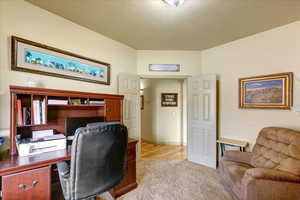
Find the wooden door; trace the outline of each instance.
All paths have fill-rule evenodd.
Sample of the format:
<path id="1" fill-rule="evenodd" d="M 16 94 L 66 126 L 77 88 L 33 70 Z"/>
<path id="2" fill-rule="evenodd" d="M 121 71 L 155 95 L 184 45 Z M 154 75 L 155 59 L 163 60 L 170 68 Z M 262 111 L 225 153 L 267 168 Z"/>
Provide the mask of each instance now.
<path id="1" fill-rule="evenodd" d="M 217 137 L 216 120 L 216 75 L 203 75 L 192 77 L 188 79 L 188 160 L 214 168 L 216 168 L 217 149 L 216 142 Z"/>
<path id="2" fill-rule="evenodd" d="M 106 101 L 105 99 L 106 109 L 106 121 L 122 121 L 122 104 L 120 100 L 111 100 L 107 99 Z"/>
<path id="3" fill-rule="evenodd" d="M 5 200 L 29 200 L 36 199 L 51 200 L 51 180 L 50 176 L 51 170 L 51 166 L 40 168 L 4 176 L 2 176 L 2 192 L 3 190 L 2 199 Z"/>
<path id="4" fill-rule="evenodd" d="M 118 90 L 119 94 L 124 95 L 123 117 L 123 123 L 126 125 L 128 129 L 128 133 L 129 137 L 139 140 L 140 140 L 140 126 L 141 122 L 140 121 L 141 117 L 140 112 L 140 80 L 139 76 L 132 74 L 121 73 L 118 77 Z M 138 145 L 138 157 L 140 154 L 140 142 Z"/>

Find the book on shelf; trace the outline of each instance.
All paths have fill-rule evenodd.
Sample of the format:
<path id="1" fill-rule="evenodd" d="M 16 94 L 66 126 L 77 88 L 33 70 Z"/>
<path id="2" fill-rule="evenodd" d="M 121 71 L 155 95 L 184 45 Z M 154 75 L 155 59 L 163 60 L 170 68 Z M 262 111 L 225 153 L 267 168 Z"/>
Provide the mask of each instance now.
<path id="1" fill-rule="evenodd" d="M 43 101 L 39 100 L 33 100 L 33 121 L 35 125 L 41 124 L 45 124 L 46 122 L 46 113 L 45 98 Z"/>
<path id="2" fill-rule="evenodd" d="M 21 125 L 27 125 L 27 109 L 28 108 L 24 107 L 22 109 L 22 113 L 23 117 L 22 115 L 23 120 L 23 124 Z"/>
<path id="3" fill-rule="evenodd" d="M 68 100 L 64 100 L 54 99 L 49 99 L 48 101 L 48 105 L 68 105 Z"/>
<path id="4" fill-rule="evenodd" d="M 42 106 L 41 104 L 42 108 L 42 112 L 43 110 L 42 115 L 42 123 L 45 124 L 46 124 L 46 102 L 45 98 L 42 102 Z"/>
<path id="5" fill-rule="evenodd" d="M 17 105 L 17 125 L 19 126 L 30 125 L 31 123 L 31 111 L 30 107 L 29 107 L 22 105 L 22 101 L 21 99 L 17 99 L 16 103 Z"/>
<path id="6" fill-rule="evenodd" d="M 23 109 L 23 114 L 22 112 L 23 116 L 23 125 L 30 125 L 31 123 L 31 109 L 28 107 L 24 106 Z"/>
<path id="7" fill-rule="evenodd" d="M 16 104 L 17 102 L 17 123 L 19 126 L 23 126 L 24 125 L 23 116 L 22 104 L 21 99 L 17 99 Z"/>

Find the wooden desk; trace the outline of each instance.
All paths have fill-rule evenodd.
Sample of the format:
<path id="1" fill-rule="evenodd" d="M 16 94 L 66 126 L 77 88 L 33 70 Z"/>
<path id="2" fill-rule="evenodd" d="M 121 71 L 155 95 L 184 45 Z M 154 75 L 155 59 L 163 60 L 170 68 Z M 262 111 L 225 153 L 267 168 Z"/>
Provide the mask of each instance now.
<path id="1" fill-rule="evenodd" d="M 69 146 L 66 150 L 62 150 L 44 153 L 28 157 L 22 157 L 14 155 L 12 156 L 8 154 L 0 162 L 0 175 L 2 178 L 2 188 L 3 200 L 10 199 L 12 194 L 14 197 L 14 199 L 26 199 L 27 196 L 29 200 L 30 199 L 51 199 L 51 183 L 59 180 L 57 176 L 56 165 L 57 162 L 71 159 L 71 149 Z M 137 140 L 129 139 L 128 143 L 127 164 L 127 174 L 125 178 L 122 183 L 111 190 L 110 191 L 113 196 L 116 197 L 120 196 L 137 187 L 136 178 L 136 148 Z M 43 187 L 38 188 L 33 187 L 31 190 L 25 191 L 20 191 L 20 184 L 24 184 L 27 185 L 32 182 L 37 178 L 36 175 L 39 171 L 44 177 L 37 184 L 37 186 L 42 185 Z M 37 189 L 44 191 L 43 193 L 36 193 Z M 26 177 L 25 181 L 23 177 L 25 173 Z M 16 195 L 20 195 L 20 198 L 16 198 Z"/>
<path id="2" fill-rule="evenodd" d="M 225 149 L 225 145 L 234 146 L 236 146 L 240 148 L 240 151 L 244 152 L 246 147 L 248 146 L 248 142 L 247 141 L 243 141 L 231 139 L 225 138 L 221 138 L 217 140 L 217 142 L 220 146 L 221 150 L 221 156 L 225 155 L 224 154 Z"/>
<path id="3" fill-rule="evenodd" d="M 0 169 L 2 197 L 3 200 L 11 200 L 40 199 L 44 200 L 53 199 L 57 199 L 58 196 L 51 195 L 55 190 L 53 186 L 59 183 L 58 173 L 56 167 L 57 162 L 71 159 L 70 154 L 70 149 L 50 152 L 28 157 L 18 157 L 15 136 L 19 135 L 23 138 L 30 138 L 33 131 L 52 129 L 67 136 L 66 125 L 66 119 L 77 117 L 99 117 L 105 121 L 123 121 L 123 102 L 124 96 L 108 94 L 48 89 L 27 87 L 11 86 L 10 89 L 10 141 L 9 154 L 0 161 Z M 137 141 L 130 139 L 128 144 L 127 163 L 127 174 L 122 183 L 110 190 L 111 193 L 115 198 L 137 187 L 136 178 L 136 147 Z M 34 103 L 38 102 L 40 105 L 43 101 L 44 106 L 40 109 L 40 116 L 34 111 Z M 67 104 L 51 104 L 51 100 L 63 100 Z M 36 121 L 34 116 L 43 117 L 42 123 Z M 101 103 L 93 104 L 94 100 Z"/>

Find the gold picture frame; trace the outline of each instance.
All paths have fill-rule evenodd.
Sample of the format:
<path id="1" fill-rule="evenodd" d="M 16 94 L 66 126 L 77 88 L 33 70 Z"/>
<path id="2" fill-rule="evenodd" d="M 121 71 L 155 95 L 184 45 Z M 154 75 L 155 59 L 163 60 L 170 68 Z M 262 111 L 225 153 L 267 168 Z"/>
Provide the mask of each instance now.
<path id="1" fill-rule="evenodd" d="M 288 73 L 283 73 L 267 75 L 251 77 L 243 78 L 239 78 L 239 108 L 249 108 L 272 109 L 291 109 L 293 102 L 293 72 L 286 72 Z"/>
<path id="2" fill-rule="evenodd" d="M 11 43 L 12 41 L 11 56 L 11 69 L 15 71 L 34 73 L 44 75 L 70 79 L 100 84 L 110 85 L 110 64 L 104 62 L 89 58 L 79 55 L 63 50 L 32 41 L 17 37 L 12 36 Z"/>

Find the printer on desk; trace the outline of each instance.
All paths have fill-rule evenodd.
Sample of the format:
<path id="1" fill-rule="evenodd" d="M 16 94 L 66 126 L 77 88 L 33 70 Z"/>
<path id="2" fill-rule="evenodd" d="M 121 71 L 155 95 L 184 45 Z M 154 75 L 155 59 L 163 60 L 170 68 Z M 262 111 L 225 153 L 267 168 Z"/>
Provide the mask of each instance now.
<path id="1" fill-rule="evenodd" d="M 32 138 L 27 138 L 21 139 L 19 134 L 16 137 L 16 142 L 19 156 L 29 156 L 42 153 L 59 150 L 62 150 L 66 148 L 66 139 L 65 135 L 61 134 L 54 134 L 54 130 L 45 130 L 41 131 L 33 131 L 32 134 Z"/>

